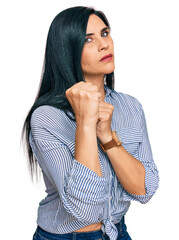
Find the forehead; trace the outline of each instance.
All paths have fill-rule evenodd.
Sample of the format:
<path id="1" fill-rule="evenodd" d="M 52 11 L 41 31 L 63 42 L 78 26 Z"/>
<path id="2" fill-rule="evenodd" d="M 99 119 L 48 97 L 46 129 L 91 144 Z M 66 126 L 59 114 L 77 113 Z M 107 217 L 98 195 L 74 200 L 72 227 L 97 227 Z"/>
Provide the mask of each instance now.
<path id="1" fill-rule="evenodd" d="M 87 29 L 86 28 L 86 33 L 93 33 L 101 31 L 104 27 L 106 27 L 105 23 L 100 19 L 102 18 L 100 18 L 96 15 L 95 14 L 91 14 L 88 20 Z"/>

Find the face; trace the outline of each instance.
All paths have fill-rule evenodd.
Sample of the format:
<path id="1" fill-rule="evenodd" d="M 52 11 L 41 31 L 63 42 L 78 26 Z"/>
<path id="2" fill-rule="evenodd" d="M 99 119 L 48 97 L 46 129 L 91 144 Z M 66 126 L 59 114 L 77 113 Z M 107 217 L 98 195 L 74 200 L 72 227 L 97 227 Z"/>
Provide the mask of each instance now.
<path id="1" fill-rule="evenodd" d="M 87 26 L 85 43 L 83 49 L 81 59 L 81 64 L 83 73 L 85 78 L 97 76 L 103 76 L 110 73 L 114 71 L 115 66 L 114 65 L 114 56 L 113 41 L 110 35 L 110 33 L 109 29 L 105 24 L 99 17 L 94 14 L 91 14 L 89 18 Z"/>

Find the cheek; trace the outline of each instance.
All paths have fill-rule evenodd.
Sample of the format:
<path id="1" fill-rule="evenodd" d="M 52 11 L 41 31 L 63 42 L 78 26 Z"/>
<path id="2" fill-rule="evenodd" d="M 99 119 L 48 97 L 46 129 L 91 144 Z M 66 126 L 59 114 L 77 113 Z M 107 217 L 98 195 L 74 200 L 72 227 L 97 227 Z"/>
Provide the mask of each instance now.
<path id="1" fill-rule="evenodd" d="M 93 51 L 88 49 L 88 50 L 86 49 L 84 50 L 83 50 L 81 58 L 81 63 L 82 69 L 90 68 L 90 66 L 92 67 L 95 63 L 95 54 L 93 54 Z"/>
<path id="2" fill-rule="evenodd" d="M 112 37 L 110 40 L 109 46 L 110 45 L 111 50 L 114 52 L 114 45 Z"/>

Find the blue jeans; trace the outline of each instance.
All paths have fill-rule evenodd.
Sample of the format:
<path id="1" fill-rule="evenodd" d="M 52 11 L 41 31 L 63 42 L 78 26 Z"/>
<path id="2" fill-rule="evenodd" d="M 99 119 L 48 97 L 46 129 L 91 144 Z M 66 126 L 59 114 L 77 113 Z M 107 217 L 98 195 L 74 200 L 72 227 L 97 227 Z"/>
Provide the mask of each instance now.
<path id="1" fill-rule="evenodd" d="M 91 231 L 87 232 L 75 232 L 64 234 L 55 234 L 44 231 L 43 229 L 38 226 L 35 233 L 34 232 L 33 240 L 74 240 L 110 240 L 108 236 L 102 232 L 102 230 Z M 121 221 L 117 224 L 115 224 L 118 230 L 118 236 L 117 240 L 132 240 L 127 231 L 127 226 L 126 228 L 124 217 L 123 217 Z"/>

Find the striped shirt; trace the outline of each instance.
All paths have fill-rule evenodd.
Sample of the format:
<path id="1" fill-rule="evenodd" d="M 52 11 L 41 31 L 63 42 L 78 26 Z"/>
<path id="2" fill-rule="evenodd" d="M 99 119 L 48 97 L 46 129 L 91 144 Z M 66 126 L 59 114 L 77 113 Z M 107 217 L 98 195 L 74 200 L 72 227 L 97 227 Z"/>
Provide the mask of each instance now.
<path id="1" fill-rule="evenodd" d="M 157 190 L 159 182 L 158 170 L 154 162 L 147 131 L 145 116 L 142 106 L 138 100 L 132 96 L 111 89 L 104 85 L 105 91 L 105 101 L 113 105 L 114 107 L 111 124 L 111 130 L 117 132 L 122 140 L 123 147 L 132 155 L 137 159 L 141 161 L 145 168 L 145 185 L 146 195 L 135 195 L 127 192 L 120 183 L 117 177 L 106 153 L 101 148 L 97 137 L 99 159 L 102 173 L 102 177 L 97 175 L 96 173 L 79 162 L 74 158 L 75 148 L 75 139 L 76 123 L 69 119 L 63 111 L 54 107 L 48 106 L 39 106 L 33 113 L 31 119 L 31 129 L 29 139 L 35 158 L 41 167 L 45 184 L 47 196 L 39 203 L 37 223 L 40 227 L 49 232 L 57 234 L 69 233 L 94 223 L 102 222 L 101 230 L 109 236 L 111 240 L 117 240 L 118 232 L 115 224 L 119 222 L 129 209 L 130 201 L 134 200 L 144 204 L 148 202 Z"/>

